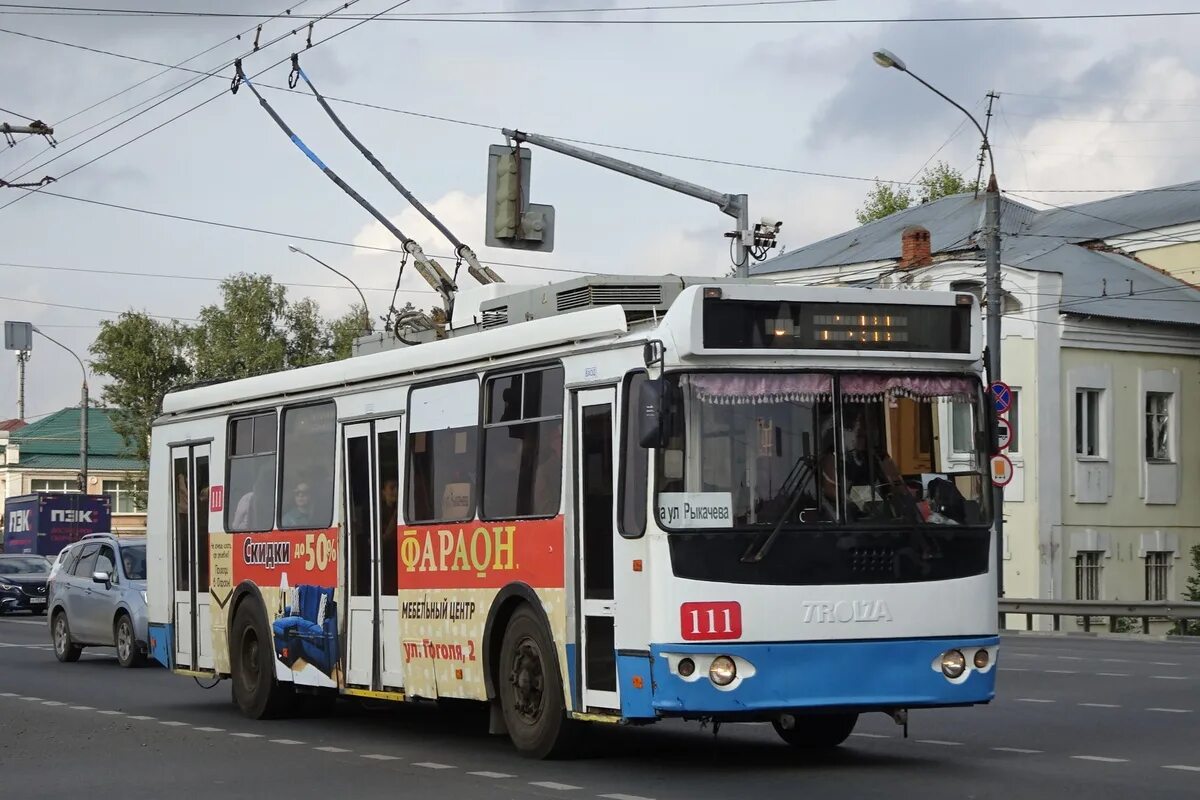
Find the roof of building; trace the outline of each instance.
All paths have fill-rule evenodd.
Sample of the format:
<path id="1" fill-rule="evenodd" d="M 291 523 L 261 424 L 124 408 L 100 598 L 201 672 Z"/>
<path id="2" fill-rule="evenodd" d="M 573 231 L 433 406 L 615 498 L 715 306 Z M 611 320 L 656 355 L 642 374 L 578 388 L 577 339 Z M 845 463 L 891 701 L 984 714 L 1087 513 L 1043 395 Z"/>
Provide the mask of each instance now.
<path id="1" fill-rule="evenodd" d="M 19 430 L 28 424 L 24 420 L 15 418 L 6 420 L 0 421 L 0 431 L 9 432 Z"/>
<path id="2" fill-rule="evenodd" d="M 1199 182 L 1128 194 L 1090 203 L 1039 211 L 1003 196 L 1001 208 L 1001 260 L 1004 265 L 1027 270 L 1060 273 L 1064 279 L 1060 307 L 1062 313 L 1200 326 L 1200 291 L 1129 256 L 1081 245 L 1132 233 L 1200 221 L 1200 204 L 1196 203 Z M 929 229 L 932 252 L 945 254 L 980 249 L 985 196 L 960 193 L 917 206 L 787 253 L 750 268 L 755 275 L 895 260 L 900 257 L 902 230 L 914 224 Z"/>
<path id="3" fill-rule="evenodd" d="M 52 469 L 79 469 L 80 409 L 69 406 L 11 433 L 9 443 L 20 446 L 20 467 Z M 145 466 L 130 453 L 123 439 L 113 428 L 111 408 L 89 408 L 88 413 L 88 454 L 89 468 L 102 469 L 140 469 Z"/>

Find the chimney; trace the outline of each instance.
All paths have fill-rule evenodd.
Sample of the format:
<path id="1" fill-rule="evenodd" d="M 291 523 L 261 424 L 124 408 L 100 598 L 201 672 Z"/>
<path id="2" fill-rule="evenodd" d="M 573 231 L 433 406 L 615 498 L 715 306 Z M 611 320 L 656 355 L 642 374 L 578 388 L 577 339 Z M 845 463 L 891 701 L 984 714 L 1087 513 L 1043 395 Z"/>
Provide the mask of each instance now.
<path id="1" fill-rule="evenodd" d="M 932 263 L 930 233 L 925 227 L 914 225 L 905 228 L 902 232 L 902 238 L 901 257 L 896 267 L 903 270 L 919 267 L 926 266 Z"/>

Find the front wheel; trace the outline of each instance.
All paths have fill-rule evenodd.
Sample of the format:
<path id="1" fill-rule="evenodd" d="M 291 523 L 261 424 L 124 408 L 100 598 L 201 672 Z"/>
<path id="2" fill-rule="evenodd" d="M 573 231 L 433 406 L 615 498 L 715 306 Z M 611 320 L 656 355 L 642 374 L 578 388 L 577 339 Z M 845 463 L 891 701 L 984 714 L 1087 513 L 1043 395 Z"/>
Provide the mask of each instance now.
<path id="1" fill-rule="evenodd" d="M 777 733 L 787 744 L 795 747 L 809 749 L 825 749 L 837 747 L 847 739 L 855 727 L 858 717 L 858 713 L 837 713 L 833 714 L 798 715 L 786 714 L 772 723 Z"/>
<path id="2" fill-rule="evenodd" d="M 254 601 L 248 600 L 239 605 L 235 614 L 229 638 L 233 698 L 243 714 L 251 719 L 268 719 L 284 716 L 295 699 L 294 691 L 276 681 L 275 660 L 268 628 Z"/>
<path id="3" fill-rule="evenodd" d="M 145 655 L 139 650 L 132 622 L 127 614 L 122 614 L 114 628 L 114 639 L 117 652 L 118 661 L 121 666 L 127 668 L 141 667 L 145 662 Z"/>
<path id="4" fill-rule="evenodd" d="M 510 738 L 520 754 L 532 758 L 560 758 L 568 755 L 578 734 L 577 724 L 567 719 L 563 689 L 556 654 L 550 637 L 539 620 L 527 605 L 514 612 L 505 632 L 497 672 L 497 681 L 502 712 Z"/>
<path id="5" fill-rule="evenodd" d="M 77 662 L 82 652 L 82 647 L 74 644 L 70 632 L 65 612 L 60 611 L 53 617 L 52 626 L 53 644 L 56 657 L 60 662 Z"/>

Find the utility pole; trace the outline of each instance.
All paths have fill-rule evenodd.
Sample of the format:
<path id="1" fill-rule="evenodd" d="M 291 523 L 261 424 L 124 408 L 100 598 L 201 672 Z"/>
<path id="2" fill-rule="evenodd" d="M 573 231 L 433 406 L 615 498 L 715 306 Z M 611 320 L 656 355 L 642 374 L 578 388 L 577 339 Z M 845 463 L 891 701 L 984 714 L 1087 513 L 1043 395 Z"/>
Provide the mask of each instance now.
<path id="1" fill-rule="evenodd" d="M 1002 311 L 1000 269 L 1000 217 L 1001 203 L 992 150 L 987 132 L 969 111 L 910 70 L 899 57 L 887 50 L 879 49 L 872 54 L 875 62 L 882 67 L 896 69 L 907 74 L 967 116 L 982 135 L 982 150 L 988 157 L 990 173 L 986 191 L 984 217 L 981 232 L 984 244 L 986 300 L 987 319 L 986 324 L 986 365 L 989 382 L 1001 381 L 1001 317 Z M 1004 597 L 1003 552 L 1003 488 L 992 485 L 993 528 L 995 533 L 995 552 L 998 596 Z M 996 92 L 989 92 L 989 98 L 995 99 Z M 990 404 L 992 399 L 990 391 L 987 396 Z M 991 113 L 991 102 L 989 102 L 989 118 Z"/>
<path id="2" fill-rule="evenodd" d="M 982 177 L 982 170 L 985 162 L 985 158 L 988 154 L 988 141 L 987 137 L 990 130 L 990 123 L 993 113 L 993 103 L 998 100 L 1000 95 L 993 90 L 988 92 L 986 96 L 988 100 L 986 115 L 983 131 L 983 140 L 981 143 L 980 152 L 977 158 L 978 167 L 976 180 L 974 184 L 975 190 L 975 195 L 978 196 L 978 191 Z"/>
<path id="3" fill-rule="evenodd" d="M 30 351 L 26 350 L 20 350 L 17 355 L 19 374 L 18 409 L 18 419 L 24 422 L 25 416 L 25 384 L 26 364 L 30 358 Z"/>

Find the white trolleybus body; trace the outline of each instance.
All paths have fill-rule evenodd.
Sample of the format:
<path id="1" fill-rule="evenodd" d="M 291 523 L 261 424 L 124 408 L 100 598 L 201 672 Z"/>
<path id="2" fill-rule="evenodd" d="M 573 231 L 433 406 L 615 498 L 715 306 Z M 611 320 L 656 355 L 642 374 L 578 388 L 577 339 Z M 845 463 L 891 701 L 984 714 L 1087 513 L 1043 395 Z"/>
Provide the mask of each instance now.
<path id="1" fill-rule="evenodd" d="M 345 694 L 399 700 L 458 698 L 490 702 L 493 731 L 508 733 L 522 752 L 541 757 L 563 749 L 580 721 L 642 723 L 667 718 L 773 722 L 783 739 L 800 746 L 836 746 L 849 734 L 859 713 L 986 703 L 993 697 L 998 640 L 995 566 L 986 467 L 990 415 L 984 406 L 979 308 L 971 295 L 668 279 L 586 279 L 497 296 L 474 307 L 483 324 L 436 341 L 378 351 L 332 363 L 168 394 L 152 432 L 149 525 L 151 652 L 179 674 L 230 678 L 238 706 L 253 718 L 282 714 L 297 697 Z"/>

